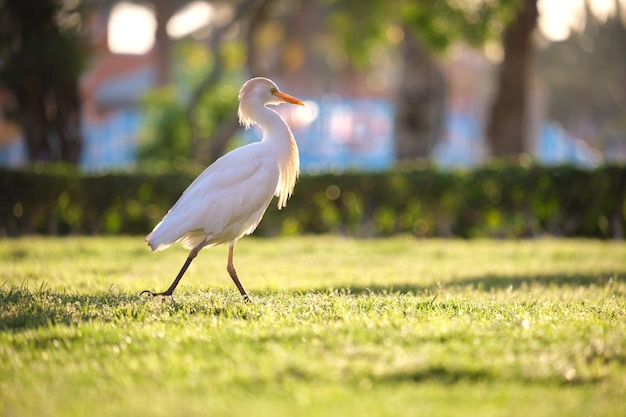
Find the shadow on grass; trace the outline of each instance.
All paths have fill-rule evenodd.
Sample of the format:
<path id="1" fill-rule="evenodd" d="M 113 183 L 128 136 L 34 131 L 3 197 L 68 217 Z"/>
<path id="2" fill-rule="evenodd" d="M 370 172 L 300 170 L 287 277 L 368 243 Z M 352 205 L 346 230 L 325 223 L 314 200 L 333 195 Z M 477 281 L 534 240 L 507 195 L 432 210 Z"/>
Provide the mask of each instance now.
<path id="1" fill-rule="evenodd" d="M 508 381 L 527 384 L 550 384 L 564 386 L 571 386 L 600 383 L 607 379 L 606 377 L 597 375 L 581 376 L 573 379 L 568 379 L 563 375 L 557 373 L 553 373 L 549 375 L 535 376 L 514 374 L 507 376 L 501 374 L 495 370 L 448 367 L 440 365 L 433 365 L 433 366 L 410 370 L 403 370 L 375 377 L 374 380 L 377 383 L 413 383 L 417 384 L 434 382 L 446 385 L 452 385 L 462 383 L 478 383 L 483 382 L 492 383 L 497 380 L 504 384 Z"/>
<path id="2" fill-rule="evenodd" d="M 388 294 L 392 293 L 411 294 L 430 293 L 444 289 L 458 289 L 467 288 L 486 292 L 508 290 L 515 290 L 532 286 L 555 287 L 559 288 L 566 287 L 574 287 L 589 288 L 593 286 L 603 287 L 615 283 L 626 283 L 626 270 L 615 273 L 578 274 L 569 276 L 560 274 L 521 276 L 509 276 L 487 275 L 483 277 L 476 277 L 431 285 L 426 285 L 399 283 L 392 283 L 384 285 L 371 285 L 360 287 L 349 286 L 350 293 L 355 295 L 364 294 Z"/>
<path id="3" fill-rule="evenodd" d="M 234 291 L 194 289 L 192 293 L 160 303 L 150 297 L 112 291 L 89 294 L 59 292 L 43 287 L 32 289 L 25 286 L 12 286 L 0 285 L 0 331 L 11 331 L 60 324 L 71 325 L 77 323 L 95 320 L 109 322 L 118 321 L 128 323 L 129 321 L 166 320 L 174 316 L 182 318 L 197 314 L 243 319 L 252 319 L 261 315 L 261 311 L 245 305 Z M 430 294 L 447 289 L 468 289 L 485 292 L 514 290 L 533 286 L 556 287 L 576 287 L 589 288 L 593 286 L 602 287 L 613 284 L 626 282 L 626 272 L 622 271 L 612 274 L 604 273 L 568 275 L 504 276 L 490 275 L 431 285 L 392 283 L 384 285 L 350 286 L 345 288 L 345 295 L 378 294 Z M 293 295 L 317 293 L 327 293 L 331 288 L 279 290 Z M 252 294 L 253 298 L 270 296 L 277 291 L 263 291 Z"/>
<path id="4" fill-rule="evenodd" d="M 458 369 L 451 369 L 441 366 L 433 366 L 420 369 L 400 371 L 378 377 L 378 381 L 387 383 L 388 382 L 396 383 L 409 382 L 417 383 L 434 381 L 446 384 L 453 384 L 461 382 L 472 382 L 487 381 L 497 379 L 497 377 L 486 370 Z"/>
<path id="5" fill-rule="evenodd" d="M 26 285 L 16 287 L 0 286 L 0 331 L 13 330 L 53 325 L 58 323 L 69 324 L 91 320 L 102 315 L 103 311 L 122 308 L 130 305 L 137 297 L 131 295 L 111 292 L 95 294 L 74 294 L 63 292 L 58 292 L 42 287 L 31 289 Z"/>
<path id="6" fill-rule="evenodd" d="M 0 332 L 51 326 L 56 324 L 69 325 L 92 321 L 114 322 L 123 327 L 130 323 L 187 319 L 194 315 L 246 319 L 253 319 L 260 314 L 246 307 L 235 290 L 227 291 L 216 289 L 199 289 L 191 294 L 182 293 L 171 298 L 152 297 L 133 293 L 124 293 L 112 290 L 90 294 L 61 292 L 43 287 L 32 289 L 26 285 L 9 287 L 0 285 Z"/>

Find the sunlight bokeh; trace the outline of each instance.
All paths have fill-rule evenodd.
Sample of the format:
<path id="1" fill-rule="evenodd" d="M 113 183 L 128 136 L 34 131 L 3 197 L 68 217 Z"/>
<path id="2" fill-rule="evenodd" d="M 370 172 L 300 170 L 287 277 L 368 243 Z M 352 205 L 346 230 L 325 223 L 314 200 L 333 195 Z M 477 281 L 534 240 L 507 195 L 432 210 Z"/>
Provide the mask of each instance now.
<path id="1" fill-rule="evenodd" d="M 153 11 L 146 6 L 125 2 L 121 2 L 113 6 L 108 23 L 108 43 L 109 49 L 112 53 L 125 54 L 144 54 L 150 51 L 155 41 L 156 20 Z"/>
<path id="2" fill-rule="evenodd" d="M 138 4 L 126 2 L 121 2 L 112 7 L 108 25 L 108 41 L 109 49 L 112 53 L 125 54 L 145 54 L 151 50 L 155 42 L 156 21 L 153 10 L 148 7 Z M 195 1 L 183 7 L 168 21 L 166 30 L 169 36 L 175 40 L 189 35 L 201 29 L 216 18 L 216 10 L 211 4 L 201 1 Z"/>
<path id="3" fill-rule="evenodd" d="M 552 0 L 538 0 L 538 6 L 539 12 L 538 27 L 542 34 L 550 41 L 556 42 L 565 40 L 569 37 L 572 31 L 578 31 L 583 29 L 586 19 L 586 0 L 569 0 L 566 2 L 559 2 Z M 615 0 L 587 0 L 589 10 L 595 18 L 602 22 L 616 13 L 616 5 Z M 626 1 L 622 3 L 626 5 Z"/>
<path id="4" fill-rule="evenodd" d="M 177 39 L 188 35 L 204 27 L 214 18 L 215 10 L 211 4 L 201 1 L 195 1 L 181 8 L 169 21 L 167 25 L 167 32 L 170 37 Z"/>
<path id="5" fill-rule="evenodd" d="M 113 7 L 108 24 L 108 40 L 109 48 L 113 53 L 132 54 L 144 54 L 151 50 L 155 41 L 154 35 L 156 27 L 156 21 L 153 11 L 148 7 L 138 4 L 127 2 L 120 2 Z M 586 17 L 585 0 L 569 0 L 565 2 L 559 2 L 552 0 L 538 0 L 539 17 L 538 26 L 542 34 L 550 41 L 557 42 L 567 39 L 573 31 L 581 30 L 585 23 Z M 202 28 L 216 18 L 216 9 L 210 4 L 203 1 L 194 1 L 185 6 L 172 17 L 167 25 L 167 31 L 169 36 L 174 39 L 185 37 Z M 590 11 L 598 20 L 603 21 L 616 13 L 616 4 L 614 0 L 588 0 L 588 6 Z M 622 5 L 626 6 L 626 1 L 622 1 Z"/>

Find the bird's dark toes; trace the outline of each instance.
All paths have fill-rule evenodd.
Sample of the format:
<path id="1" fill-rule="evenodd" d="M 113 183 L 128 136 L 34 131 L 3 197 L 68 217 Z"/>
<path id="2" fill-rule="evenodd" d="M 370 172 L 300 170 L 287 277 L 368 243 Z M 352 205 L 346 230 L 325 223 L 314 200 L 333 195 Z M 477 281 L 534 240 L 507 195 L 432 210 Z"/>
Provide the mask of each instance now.
<path id="1" fill-rule="evenodd" d="M 149 290 L 143 290 L 139 295 L 139 296 L 143 296 L 145 294 L 149 295 L 151 297 L 160 296 L 164 297 L 173 295 L 165 292 L 157 293 L 154 292 Z"/>

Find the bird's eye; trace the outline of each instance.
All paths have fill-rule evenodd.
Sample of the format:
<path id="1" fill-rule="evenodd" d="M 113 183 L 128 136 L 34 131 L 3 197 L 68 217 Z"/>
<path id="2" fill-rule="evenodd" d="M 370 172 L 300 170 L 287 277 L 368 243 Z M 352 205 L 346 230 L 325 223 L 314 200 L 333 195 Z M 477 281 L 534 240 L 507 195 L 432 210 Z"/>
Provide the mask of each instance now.
<path id="1" fill-rule="evenodd" d="M 271 88 L 270 92 L 272 95 L 276 93 L 277 92 L 277 88 L 273 87 L 274 88 Z"/>

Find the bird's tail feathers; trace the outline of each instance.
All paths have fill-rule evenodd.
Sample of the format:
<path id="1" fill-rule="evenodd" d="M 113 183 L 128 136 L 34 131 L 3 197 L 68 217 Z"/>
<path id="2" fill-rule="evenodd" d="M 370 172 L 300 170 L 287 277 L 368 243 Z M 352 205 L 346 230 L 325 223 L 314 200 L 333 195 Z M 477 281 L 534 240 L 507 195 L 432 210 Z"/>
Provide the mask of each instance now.
<path id="1" fill-rule="evenodd" d="M 207 234 L 204 230 L 200 229 L 189 232 L 181 236 L 169 236 L 160 229 L 158 224 L 155 228 L 145 239 L 153 252 L 159 251 L 167 248 L 175 243 L 180 243 L 185 249 L 193 249 L 207 239 Z"/>
<path id="2" fill-rule="evenodd" d="M 168 239 L 168 238 L 160 227 L 163 223 L 162 221 L 158 224 L 157 224 L 150 234 L 147 235 L 145 239 L 148 244 L 153 252 L 159 251 L 165 249 L 175 242 L 176 239 Z"/>
<path id="3" fill-rule="evenodd" d="M 163 243 L 158 241 L 154 238 L 152 233 L 150 233 L 150 234 L 146 236 L 146 241 L 151 249 L 152 252 L 156 252 L 167 248 L 172 244 L 170 243 Z"/>

